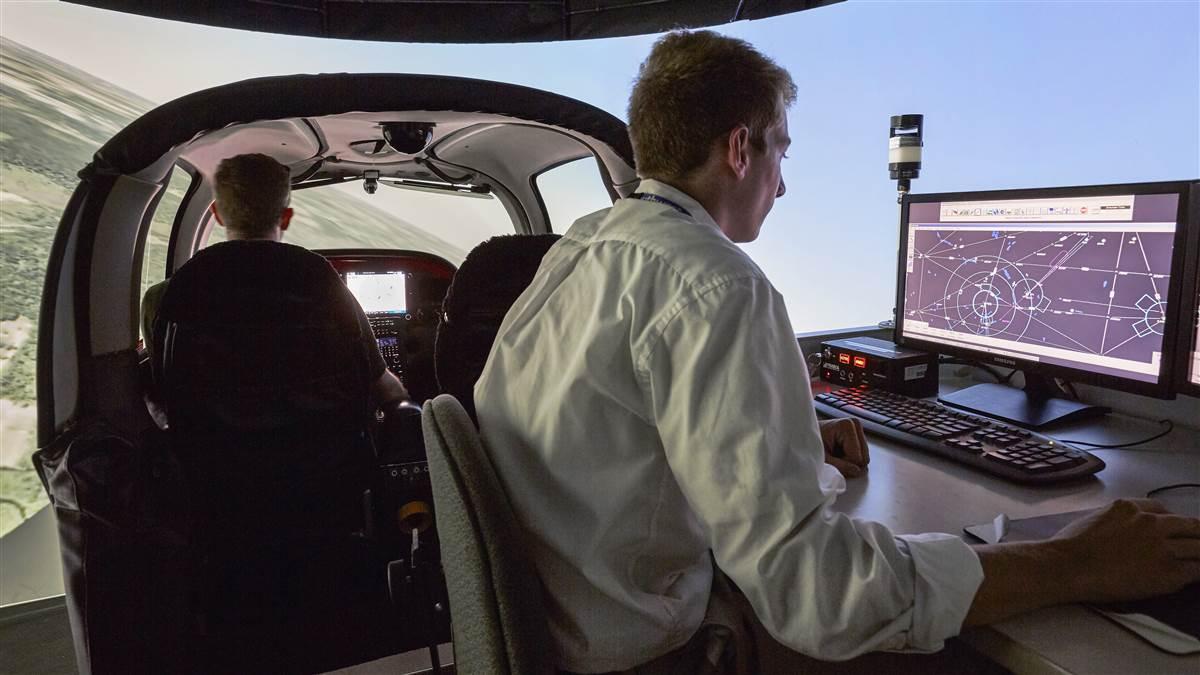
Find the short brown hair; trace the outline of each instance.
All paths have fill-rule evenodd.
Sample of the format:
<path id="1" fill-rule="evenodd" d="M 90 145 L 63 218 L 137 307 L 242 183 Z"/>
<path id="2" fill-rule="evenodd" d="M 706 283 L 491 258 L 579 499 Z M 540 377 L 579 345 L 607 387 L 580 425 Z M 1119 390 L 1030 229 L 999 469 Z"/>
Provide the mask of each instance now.
<path id="1" fill-rule="evenodd" d="M 244 154 L 226 158 L 219 163 L 215 176 L 215 201 L 223 223 L 227 228 L 252 236 L 266 235 L 279 221 L 282 211 L 288 207 L 290 200 L 290 170 L 269 156 L 262 154 Z"/>
<path id="2" fill-rule="evenodd" d="M 630 98 L 628 112 L 630 132 L 638 174 L 645 178 L 683 177 L 707 161 L 713 141 L 740 124 L 745 124 L 756 147 L 763 148 L 766 129 L 777 122 L 796 98 L 796 88 L 789 73 L 743 40 L 720 35 L 711 31 L 676 31 L 659 38 L 641 67 Z"/>

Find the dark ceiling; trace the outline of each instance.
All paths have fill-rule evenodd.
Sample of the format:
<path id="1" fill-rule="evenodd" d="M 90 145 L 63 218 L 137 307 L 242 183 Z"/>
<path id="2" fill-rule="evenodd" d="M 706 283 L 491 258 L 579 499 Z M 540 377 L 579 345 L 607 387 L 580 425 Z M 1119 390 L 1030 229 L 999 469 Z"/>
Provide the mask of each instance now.
<path id="1" fill-rule="evenodd" d="M 694 28 L 769 17 L 837 3 L 843 0 L 66 0 L 78 4 L 172 20 L 255 31 L 340 39 L 401 42 L 476 43 L 534 42 L 600 38 L 655 33 L 677 28 Z"/>

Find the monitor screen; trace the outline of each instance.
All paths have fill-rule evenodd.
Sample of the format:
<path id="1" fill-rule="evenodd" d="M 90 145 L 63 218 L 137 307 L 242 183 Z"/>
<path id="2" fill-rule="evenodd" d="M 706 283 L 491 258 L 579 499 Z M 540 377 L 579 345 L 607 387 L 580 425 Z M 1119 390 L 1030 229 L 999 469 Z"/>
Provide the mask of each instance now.
<path id="1" fill-rule="evenodd" d="M 987 198 L 988 194 L 924 195 L 906 203 L 906 233 L 899 335 L 989 357 L 992 362 L 1033 362 L 1150 383 L 1159 383 L 1180 196 L 1176 193 L 1137 194 L 1127 188 L 1122 193 L 1096 194 L 1096 188 L 1054 191 L 1062 196 L 1031 198 Z"/>
<path id="2" fill-rule="evenodd" d="M 1193 387 L 1200 388 L 1200 297 L 1197 297 L 1197 316 L 1191 317 L 1196 324 L 1195 328 L 1193 332 L 1192 345 L 1190 353 L 1190 360 L 1188 380 Z"/>
<path id="3" fill-rule="evenodd" d="M 406 275 L 402 272 L 348 272 L 345 276 L 347 286 L 366 314 L 378 314 L 382 313 L 401 314 L 406 312 Z"/>

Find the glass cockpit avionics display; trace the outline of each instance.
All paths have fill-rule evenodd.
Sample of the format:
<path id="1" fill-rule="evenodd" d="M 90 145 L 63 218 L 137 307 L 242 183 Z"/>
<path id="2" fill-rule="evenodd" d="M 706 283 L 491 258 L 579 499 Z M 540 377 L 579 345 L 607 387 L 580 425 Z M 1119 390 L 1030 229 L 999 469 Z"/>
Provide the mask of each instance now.
<path id="1" fill-rule="evenodd" d="M 366 314 L 402 314 L 407 311 L 406 294 L 406 275 L 402 272 L 347 272 L 345 278 L 347 286 Z"/>
<path id="2" fill-rule="evenodd" d="M 904 200 L 897 341 L 1024 370 L 1027 381 L 1042 376 L 1058 376 L 1160 396 L 1168 395 L 1169 368 L 1174 346 L 1172 305 L 1181 299 L 1172 275 L 1182 275 L 1176 250 L 1182 246 L 1178 224 L 1186 204 L 1185 182 L 912 196 Z"/>

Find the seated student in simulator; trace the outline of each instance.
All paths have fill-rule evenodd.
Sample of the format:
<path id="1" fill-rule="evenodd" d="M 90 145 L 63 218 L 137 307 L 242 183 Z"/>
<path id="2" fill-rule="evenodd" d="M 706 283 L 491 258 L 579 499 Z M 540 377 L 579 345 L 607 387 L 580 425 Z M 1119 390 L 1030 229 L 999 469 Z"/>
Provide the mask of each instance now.
<path id="1" fill-rule="evenodd" d="M 867 470 L 867 447 L 856 421 L 817 422 L 805 366 L 780 295 L 737 243 L 753 241 L 775 199 L 786 191 L 779 167 L 789 144 L 786 111 L 797 95 L 790 75 L 745 42 L 707 32 L 675 32 L 660 39 L 641 68 L 629 104 L 629 123 L 641 184 L 631 197 L 577 221 L 545 257 L 532 283 L 507 314 L 474 394 L 482 436 L 522 527 L 532 561 L 547 591 L 547 613 L 559 668 L 575 672 L 802 672 L 806 656 L 837 661 L 875 650 L 935 651 L 963 628 L 1045 605 L 1142 597 L 1172 591 L 1200 577 L 1200 521 L 1167 514 L 1153 502 L 1123 501 L 1070 525 L 1050 541 L 972 547 L 950 534 L 896 535 L 880 524 L 853 519 L 830 509 L 845 480 Z M 753 654 L 772 655 L 755 666 Z"/>
<path id="2" fill-rule="evenodd" d="M 323 283 L 321 279 L 301 278 L 327 269 L 330 277 L 336 280 L 336 273 L 323 258 L 301 247 L 282 243 L 283 234 L 290 226 L 293 215 L 290 203 L 290 171 L 266 154 L 244 154 L 221 160 L 214 177 L 215 200 L 211 208 L 217 223 L 226 229 L 227 241 L 213 245 L 196 255 L 223 257 L 223 265 L 271 265 L 270 273 L 282 278 Z M 359 324 L 362 343 L 367 356 L 372 398 L 378 405 L 409 399 L 408 393 L 396 375 L 387 369 L 365 314 L 347 289 L 335 297 L 350 304 Z M 154 358 L 153 329 L 158 309 L 169 284 L 170 278 L 148 289 L 142 301 L 142 325 L 147 347 Z M 230 302 L 237 302 L 238 288 L 222 288 L 223 279 L 216 278 L 212 280 L 212 293 L 225 293 Z"/>

